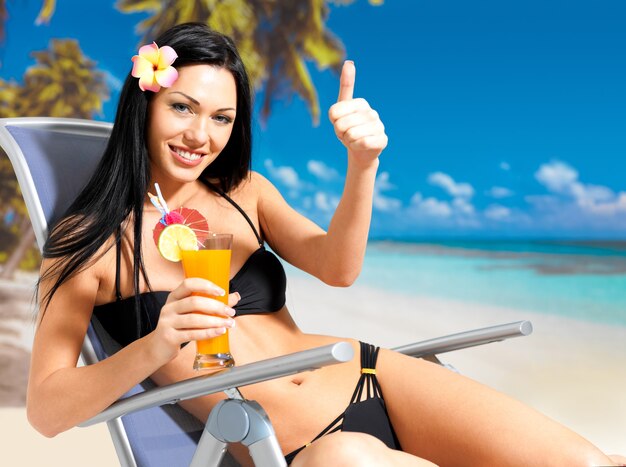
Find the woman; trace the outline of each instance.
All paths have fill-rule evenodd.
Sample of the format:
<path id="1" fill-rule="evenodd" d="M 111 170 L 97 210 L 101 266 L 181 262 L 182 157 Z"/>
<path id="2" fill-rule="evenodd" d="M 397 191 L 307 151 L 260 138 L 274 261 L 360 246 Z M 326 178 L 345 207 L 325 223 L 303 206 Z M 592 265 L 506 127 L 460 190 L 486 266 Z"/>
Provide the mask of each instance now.
<path id="1" fill-rule="evenodd" d="M 378 157 L 388 142 L 381 120 L 364 99 L 353 99 L 355 67 L 347 61 L 342 72 L 338 101 L 328 112 L 338 137 L 348 150 L 348 166 L 344 191 L 327 233 L 294 211 L 267 179 L 250 171 L 251 97 L 246 73 L 232 41 L 198 23 L 174 26 L 155 41 L 160 48 L 171 47 L 177 55 L 173 71 L 163 65 L 162 82 L 128 75 L 123 89 L 111 138 L 96 174 L 51 235 L 45 247 L 40 284 L 41 310 L 34 344 L 28 392 L 28 419 L 45 436 L 53 436 L 102 411 L 138 382 L 150 377 L 159 385 L 191 377 L 196 345 L 185 343 L 230 331 L 231 350 L 238 365 L 335 342 L 340 338 L 306 334 L 298 329 L 285 305 L 284 270 L 274 255 L 262 247 L 265 241 L 285 260 L 334 286 L 350 285 L 360 272 L 366 244 Z M 259 401 L 270 416 L 283 450 L 293 465 L 429 465 L 427 460 L 444 465 L 611 465 L 611 460 L 577 435 L 515 401 L 431 363 L 351 341 L 359 360 L 241 388 L 244 397 Z M 212 231 L 234 233 L 229 307 L 211 298 L 190 295 L 195 292 L 217 297 L 222 291 L 205 279 L 185 279 L 180 264 L 164 260 L 152 242 L 153 228 L 162 216 L 147 197 L 156 182 L 170 207 L 196 208 L 208 221 Z M 93 312 L 123 348 L 111 357 L 92 366 L 76 368 L 77 356 Z M 180 403 L 202 421 L 222 394 Z M 350 400 L 360 377 L 363 385 L 381 385 L 374 395 L 367 391 Z M 344 428 L 301 448 L 336 425 Z M 245 454 L 236 450 L 235 456 L 246 464 Z"/>

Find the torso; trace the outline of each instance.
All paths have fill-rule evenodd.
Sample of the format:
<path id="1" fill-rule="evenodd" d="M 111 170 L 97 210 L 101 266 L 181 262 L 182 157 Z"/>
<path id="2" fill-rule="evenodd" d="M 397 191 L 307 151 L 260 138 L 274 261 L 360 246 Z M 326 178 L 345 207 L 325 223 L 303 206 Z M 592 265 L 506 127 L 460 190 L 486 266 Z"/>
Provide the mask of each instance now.
<path id="1" fill-rule="evenodd" d="M 347 363 L 240 388 L 245 397 L 259 402 L 269 414 L 283 450 L 288 452 L 309 441 L 347 406 L 359 375 L 359 362 L 355 359 Z M 236 327 L 230 330 L 230 345 L 236 364 L 240 365 L 332 343 L 344 339 L 303 333 L 292 318 L 286 306 L 276 312 L 245 315 L 236 318 Z M 231 279 L 259 246 L 257 239 L 245 218 L 224 198 L 202 187 L 198 195 L 188 207 L 196 209 L 207 218 L 211 231 L 233 233 L 233 250 L 231 264 Z M 181 263 L 169 262 L 160 256 L 152 238 L 152 229 L 161 216 L 157 211 L 146 206 L 144 212 L 143 233 L 142 237 L 144 262 L 152 291 L 170 291 L 184 279 Z M 154 374 L 153 379 L 161 385 L 195 376 L 192 366 L 196 346 L 190 345 L 180 351 L 179 356 Z M 98 262 L 95 270 L 100 271 L 100 282 L 95 305 L 101 305 L 115 301 L 115 249 L 111 248 Z M 244 210 L 262 236 L 259 224 L 258 195 L 253 179 L 244 183 L 228 195 Z M 120 280 L 120 290 L 123 297 L 132 296 L 132 226 L 127 226 L 122 245 Z M 223 393 L 182 404 L 185 408 L 203 421 L 213 404 L 224 398 Z M 146 284 L 141 281 L 141 292 L 148 292 Z M 357 344 L 351 340 L 356 352 Z"/>

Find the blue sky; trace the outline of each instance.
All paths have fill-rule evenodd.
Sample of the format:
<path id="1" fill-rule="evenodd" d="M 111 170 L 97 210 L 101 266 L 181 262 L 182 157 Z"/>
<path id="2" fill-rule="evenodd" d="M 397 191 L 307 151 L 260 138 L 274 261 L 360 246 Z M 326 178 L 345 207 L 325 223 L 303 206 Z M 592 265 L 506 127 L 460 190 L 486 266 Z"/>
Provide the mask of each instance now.
<path id="1" fill-rule="evenodd" d="M 391 142 L 383 154 L 376 188 L 372 237 L 497 237 L 626 238 L 626 1 L 542 1 L 388 0 L 379 8 L 358 0 L 353 5 L 332 7 L 327 25 L 342 41 L 357 67 L 356 96 L 365 97 L 383 118 Z M 346 160 L 324 113 L 337 97 L 338 76 L 309 64 L 318 93 L 323 117 L 316 128 L 300 98 L 274 103 L 273 112 L 265 127 L 255 126 L 254 168 L 270 178 L 296 208 L 325 226 L 341 193 Z M 86 13 L 85 1 L 59 0 L 50 26 L 34 26 L 40 1 L 10 0 L 5 48 L 0 53 L 0 77 L 20 80 L 25 69 L 34 62 L 25 51 L 45 49 L 51 37 L 78 37 L 84 53 L 108 73 L 114 94 L 101 119 L 112 120 L 118 85 L 127 71 L 139 40 L 133 28 L 143 16 L 119 14 L 108 1 L 89 2 L 93 13 Z"/>

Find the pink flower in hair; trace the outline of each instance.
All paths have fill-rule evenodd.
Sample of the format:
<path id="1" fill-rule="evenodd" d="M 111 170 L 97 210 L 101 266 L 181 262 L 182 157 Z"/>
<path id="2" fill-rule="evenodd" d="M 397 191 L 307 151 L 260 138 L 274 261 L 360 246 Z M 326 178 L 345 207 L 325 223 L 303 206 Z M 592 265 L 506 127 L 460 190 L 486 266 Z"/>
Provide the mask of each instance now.
<path id="1" fill-rule="evenodd" d="M 178 56 L 172 47 L 166 46 L 159 48 L 155 42 L 154 43 L 142 46 L 139 50 L 139 54 L 132 57 L 133 64 L 133 68 L 131 73 L 133 77 L 139 78 L 139 86 L 142 91 L 150 90 L 148 91 L 158 92 L 161 87 L 169 87 L 175 82 L 178 77 L 178 71 L 171 65 Z"/>

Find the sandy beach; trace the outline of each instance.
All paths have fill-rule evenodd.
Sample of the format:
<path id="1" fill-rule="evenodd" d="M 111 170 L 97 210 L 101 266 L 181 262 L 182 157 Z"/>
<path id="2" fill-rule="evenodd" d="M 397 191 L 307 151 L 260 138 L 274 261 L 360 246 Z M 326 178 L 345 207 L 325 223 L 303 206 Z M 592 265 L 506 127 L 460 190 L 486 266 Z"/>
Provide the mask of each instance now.
<path id="1" fill-rule="evenodd" d="M 383 346 L 391 347 L 480 327 L 528 319 L 534 324 L 532 336 L 446 354 L 442 360 L 453 365 L 464 374 L 510 395 L 534 407 L 575 430 L 609 453 L 626 453 L 626 400 L 623 396 L 626 378 L 623 368 L 626 357 L 626 328 L 607 326 L 517 310 L 399 294 L 389 295 L 383 291 L 357 284 L 348 289 L 331 288 L 301 275 L 291 275 L 288 285 L 288 301 L 292 314 L 304 331 L 354 337 Z M 5 292 L 0 301 L 0 376 L 3 383 L 0 387 L 0 435 L 5 441 L 0 459 L 2 465 L 27 466 L 44 464 L 54 466 L 105 466 L 118 465 L 105 425 L 74 429 L 53 439 L 46 439 L 34 431 L 26 422 L 23 394 L 32 329 L 32 317 L 29 304 L 25 301 L 26 289 L 0 287 Z"/>

